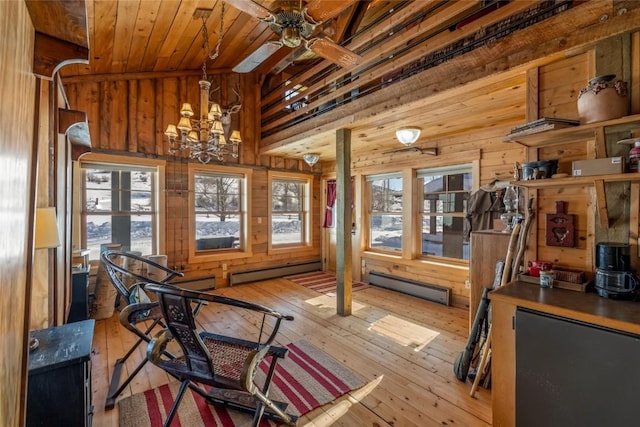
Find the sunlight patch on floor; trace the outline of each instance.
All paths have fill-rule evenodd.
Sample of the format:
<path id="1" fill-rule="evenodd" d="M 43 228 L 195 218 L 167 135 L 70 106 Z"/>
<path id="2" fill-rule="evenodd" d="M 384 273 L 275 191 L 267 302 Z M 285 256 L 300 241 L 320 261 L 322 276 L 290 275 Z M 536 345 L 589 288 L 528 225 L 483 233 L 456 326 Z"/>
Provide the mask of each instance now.
<path id="1" fill-rule="evenodd" d="M 322 309 L 328 308 L 335 309 L 337 308 L 337 299 L 335 294 L 328 295 L 323 295 L 313 298 L 306 300 L 305 303 L 309 304 Z M 366 306 L 358 303 L 352 300 L 352 312 L 357 311 L 366 307 Z"/>
<path id="2" fill-rule="evenodd" d="M 427 345 L 439 335 L 440 333 L 427 328 L 391 315 L 387 315 L 382 318 L 372 323 L 368 329 L 390 339 L 401 345 L 413 348 L 415 351 L 419 351 Z"/>
<path id="3" fill-rule="evenodd" d="M 359 389 L 349 392 L 346 397 L 331 405 L 326 405 L 326 409 L 317 416 L 301 427 L 323 427 L 330 426 L 343 415 L 346 414 L 351 407 L 359 402 L 376 388 L 381 381 L 384 375 L 380 376 Z"/>

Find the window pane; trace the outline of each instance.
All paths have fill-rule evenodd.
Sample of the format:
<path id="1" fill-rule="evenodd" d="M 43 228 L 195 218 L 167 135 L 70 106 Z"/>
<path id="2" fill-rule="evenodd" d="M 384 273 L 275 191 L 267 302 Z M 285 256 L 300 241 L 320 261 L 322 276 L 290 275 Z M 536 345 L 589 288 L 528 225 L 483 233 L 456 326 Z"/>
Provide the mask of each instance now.
<path id="1" fill-rule="evenodd" d="M 464 224 L 464 215 L 467 209 L 467 203 L 472 185 L 472 174 L 468 172 L 447 174 L 445 170 L 435 175 L 423 175 L 422 186 L 423 190 L 422 211 L 422 254 L 428 256 L 436 256 L 469 260 L 469 240 L 465 237 Z"/>
<path id="2" fill-rule="evenodd" d="M 153 230 L 152 215 L 146 215 L 118 216 L 106 215 L 86 215 L 86 233 L 87 237 L 86 248 L 90 250 L 90 259 L 99 259 L 101 244 L 112 243 L 121 243 L 123 246 L 123 250 L 132 251 L 138 251 L 144 255 L 154 254 L 153 243 Z"/>
<path id="3" fill-rule="evenodd" d="M 446 257 L 467 260 L 469 259 L 469 241 L 463 234 L 464 219 L 456 217 L 430 216 L 424 216 L 422 230 L 422 251 L 423 255 L 428 255 Z"/>
<path id="4" fill-rule="evenodd" d="M 372 199 L 371 202 L 371 212 L 402 212 L 402 178 L 387 178 L 385 179 L 375 179 L 370 182 Z"/>
<path id="5" fill-rule="evenodd" d="M 300 214 L 280 214 L 272 213 L 271 217 L 272 219 L 272 244 L 300 244 L 304 242 L 302 231 L 303 229 L 303 225 Z"/>
<path id="6" fill-rule="evenodd" d="M 195 241 L 196 250 L 207 250 L 239 248 L 242 240 L 242 187 L 243 177 L 220 174 L 201 174 L 194 175 L 195 189 L 194 193 Z"/>
<path id="7" fill-rule="evenodd" d="M 272 210 L 275 212 L 301 212 L 303 209 L 303 192 L 304 184 L 297 182 L 274 181 L 272 185 Z"/>
<path id="8" fill-rule="evenodd" d="M 235 248 L 239 247 L 241 223 L 241 217 L 237 214 L 216 215 L 206 214 L 195 214 L 196 228 L 196 250 L 224 249 Z"/>
<path id="9" fill-rule="evenodd" d="M 154 215 L 156 214 L 154 204 L 154 172 L 136 170 L 132 167 L 121 170 L 116 166 L 106 165 L 99 167 L 93 163 L 92 167 L 85 167 L 84 196 L 86 202 L 83 212 L 85 236 L 86 240 L 84 246 L 90 250 L 90 259 L 99 259 L 100 245 L 104 243 L 118 243 L 122 245 L 122 249 L 128 251 L 137 251 L 144 255 L 155 253 L 155 246 Z"/>
<path id="10" fill-rule="evenodd" d="M 373 248 L 400 251 L 402 248 L 402 215 L 371 215 L 370 234 L 370 239 L 369 239 L 371 248 Z"/>

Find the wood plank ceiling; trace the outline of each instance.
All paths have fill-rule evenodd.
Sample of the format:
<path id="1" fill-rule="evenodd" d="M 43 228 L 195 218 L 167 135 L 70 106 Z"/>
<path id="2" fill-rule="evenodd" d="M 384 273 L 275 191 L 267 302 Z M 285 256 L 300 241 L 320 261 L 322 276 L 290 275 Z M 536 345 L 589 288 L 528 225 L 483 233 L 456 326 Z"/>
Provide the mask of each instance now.
<path id="1" fill-rule="evenodd" d="M 300 158 L 304 152 L 319 152 L 323 160 L 335 159 L 334 140 L 336 127 L 351 127 L 353 155 L 400 148 L 393 133 L 397 127 L 409 125 L 422 127 L 424 136 L 420 140 L 421 147 L 430 147 L 430 138 L 441 138 L 483 127 L 487 123 L 506 123 L 524 119 L 525 79 L 523 71 L 515 70 L 500 77 L 483 79 L 481 83 L 450 88 L 445 96 L 439 95 L 436 87 L 427 99 L 413 99 L 380 108 L 380 113 L 364 115 L 359 119 L 354 111 L 340 117 L 349 117 L 349 121 L 337 122 L 335 127 L 325 124 L 300 133 L 268 135 L 265 131 L 270 125 L 264 123 L 270 107 L 263 105 L 263 138 L 262 153 L 287 157 Z M 220 33 L 222 0 L 86 0 L 91 55 L 89 63 L 64 67 L 62 71 L 63 82 L 67 79 L 118 74 L 169 73 L 201 70 L 203 58 L 202 20 L 193 17 L 197 9 L 213 9 L 206 21 L 210 49 L 215 46 Z M 378 46 L 407 45 L 421 32 L 431 31 L 430 43 L 444 46 L 465 32 L 456 24 L 468 19 L 478 20 L 475 24 L 479 28 L 492 20 L 483 15 L 495 16 L 494 20 L 541 2 L 533 1 L 499 2 L 488 0 L 437 1 L 433 0 L 360 0 L 320 27 L 324 33 L 353 50 L 361 45 L 360 54 L 366 59 L 386 62 L 403 61 L 381 49 L 366 51 L 366 43 L 382 40 Z M 270 40 L 278 40 L 277 36 L 267 24 L 228 4 L 224 4 L 223 34 L 218 57 L 207 64 L 207 70 L 229 72 L 243 59 Z M 283 75 L 291 76 L 306 68 L 317 67 L 318 59 L 307 53 L 283 47 L 254 69 L 267 81 L 272 70 L 283 71 Z M 265 0 L 255 2 L 274 12 L 291 6 L 291 1 Z M 429 52 L 428 42 L 414 47 L 410 55 L 417 59 Z M 594 7 L 590 19 L 596 22 L 599 11 Z M 394 68 L 377 65 L 378 74 Z M 336 80 L 326 79 L 324 90 L 330 87 Z M 611 6 L 610 0 L 596 2 Z M 404 31 L 410 23 L 413 32 Z M 372 77 L 380 80 L 382 73 Z M 483 11 L 488 4 L 492 9 Z"/>

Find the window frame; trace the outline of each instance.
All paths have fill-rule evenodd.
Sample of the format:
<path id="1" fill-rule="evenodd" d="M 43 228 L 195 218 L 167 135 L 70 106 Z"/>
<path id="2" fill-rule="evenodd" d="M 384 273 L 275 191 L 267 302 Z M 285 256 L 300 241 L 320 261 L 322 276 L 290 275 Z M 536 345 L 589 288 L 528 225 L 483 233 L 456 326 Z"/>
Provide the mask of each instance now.
<path id="1" fill-rule="evenodd" d="M 152 235 L 152 253 L 143 255 L 161 254 L 166 252 L 165 235 L 165 222 L 161 207 L 165 205 L 164 189 L 166 161 L 162 160 L 138 158 L 96 153 L 87 153 L 74 163 L 74 193 L 80 195 L 73 201 L 75 221 L 72 226 L 73 248 L 88 248 L 87 241 L 87 227 L 86 220 L 89 213 L 87 209 L 86 178 L 86 170 L 92 166 L 102 166 L 106 168 L 140 170 L 149 169 L 153 171 L 151 195 L 152 209 L 151 217 Z M 98 260 L 90 257 L 90 260 Z"/>
<path id="2" fill-rule="evenodd" d="M 277 171 L 268 171 L 268 197 L 267 201 L 268 205 L 268 254 L 289 252 L 293 249 L 304 252 L 313 250 L 313 216 L 311 210 L 312 206 L 314 177 L 311 175 L 298 173 Z M 301 233 L 302 239 L 302 243 L 284 243 L 278 244 L 273 242 L 273 230 L 272 225 L 273 211 L 272 207 L 273 189 L 273 181 L 290 181 L 302 183 L 304 186 L 304 192 L 302 204 L 302 211 L 299 213 L 302 218 L 302 228 Z"/>
<path id="3" fill-rule="evenodd" d="M 251 228 L 250 224 L 251 196 L 251 180 L 253 170 L 249 168 L 235 167 L 221 165 L 188 163 L 189 194 L 188 199 L 189 246 L 188 259 L 189 264 L 194 264 L 207 262 L 252 257 L 252 252 L 250 238 Z M 240 220 L 240 240 L 238 248 L 215 249 L 205 250 L 196 250 L 195 191 L 195 177 L 198 173 L 215 176 L 215 175 L 234 176 L 242 177 L 240 191 L 241 195 Z"/>
<path id="4" fill-rule="evenodd" d="M 406 212 L 405 203 L 407 191 L 407 179 L 406 174 L 401 171 L 392 171 L 394 172 L 365 175 L 365 188 L 363 201 L 364 201 L 363 209 L 365 214 L 365 225 L 366 229 L 363 235 L 365 246 L 365 251 L 391 255 L 401 257 L 409 244 L 405 244 L 406 226 Z M 402 210 L 398 212 L 382 212 L 373 210 L 373 193 L 372 182 L 376 180 L 385 179 L 395 179 L 397 178 L 401 179 L 402 185 L 401 193 L 403 201 L 402 206 Z M 401 246 L 397 249 L 389 249 L 385 247 L 376 247 L 372 246 L 372 226 L 371 222 L 374 215 L 400 216 L 402 220 L 401 231 Z"/>
<path id="5" fill-rule="evenodd" d="M 431 260 L 455 264 L 468 264 L 469 259 L 448 257 L 443 255 L 431 255 L 423 253 L 423 230 L 422 226 L 425 215 L 424 210 L 424 178 L 430 176 L 441 176 L 446 177 L 459 174 L 470 174 L 470 185 L 468 190 L 453 190 L 449 191 L 445 186 L 442 191 L 434 192 L 432 194 L 443 194 L 448 195 L 456 193 L 467 193 L 466 202 L 476 187 L 476 168 L 473 162 L 459 164 L 417 169 L 415 175 L 417 191 L 416 192 L 416 225 L 415 240 L 416 254 L 419 259 L 426 260 Z M 463 223 L 462 236 L 464 241 L 464 223 L 466 219 L 467 206 L 464 203 L 460 211 L 448 212 L 436 212 L 426 215 L 434 218 L 438 217 L 457 218 L 461 218 Z M 470 251 L 470 239 L 468 239 L 467 244 Z"/>

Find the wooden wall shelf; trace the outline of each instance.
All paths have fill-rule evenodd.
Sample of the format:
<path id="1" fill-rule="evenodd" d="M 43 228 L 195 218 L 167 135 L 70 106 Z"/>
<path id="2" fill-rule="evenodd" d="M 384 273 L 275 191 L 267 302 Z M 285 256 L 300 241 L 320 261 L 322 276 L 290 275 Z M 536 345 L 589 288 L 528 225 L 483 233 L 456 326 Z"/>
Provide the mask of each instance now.
<path id="1" fill-rule="evenodd" d="M 632 182 L 636 182 L 640 181 L 640 173 L 622 173 L 620 174 L 599 175 L 589 176 L 573 176 L 562 178 L 557 178 L 522 181 L 512 181 L 511 184 L 517 186 L 536 189 L 551 188 L 584 185 L 595 185 L 595 182 L 599 181 L 606 182 L 623 182 L 627 181 Z"/>
<path id="2" fill-rule="evenodd" d="M 508 143 L 515 142 L 527 147 L 535 148 L 583 140 L 595 139 L 597 130 L 604 127 L 606 132 L 616 132 L 629 131 L 635 129 L 640 128 L 640 114 L 638 115 L 633 115 L 611 120 L 554 130 L 546 131 L 534 134 L 510 137 L 509 135 L 505 136 L 503 141 Z"/>

